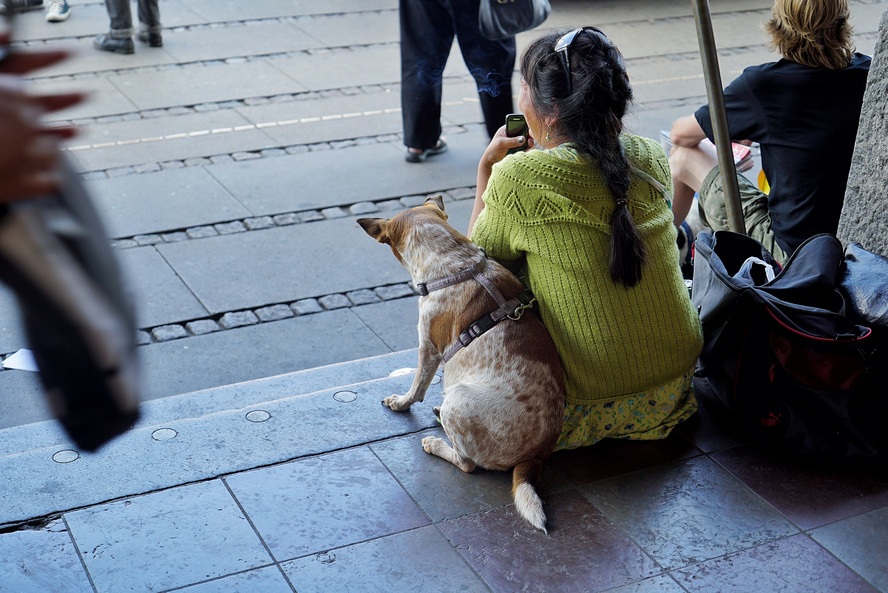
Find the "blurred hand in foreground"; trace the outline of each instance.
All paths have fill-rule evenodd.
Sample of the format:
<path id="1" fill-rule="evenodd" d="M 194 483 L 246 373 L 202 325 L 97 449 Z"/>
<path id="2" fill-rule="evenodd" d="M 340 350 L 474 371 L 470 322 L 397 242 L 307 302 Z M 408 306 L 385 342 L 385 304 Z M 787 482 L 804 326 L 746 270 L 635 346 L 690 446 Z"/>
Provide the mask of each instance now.
<path id="1" fill-rule="evenodd" d="M 35 95 L 28 92 L 23 75 L 59 62 L 70 56 L 66 51 L 41 51 L 39 52 L 12 53 L 0 63 L 0 203 L 31 199 L 58 190 L 61 177 L 59 168 L 60 152 L 60 143 L 74 136 L 77 132 L 73 126 L 49 126 L 42 120 L 45 114 L 72 106 L 84 100 L 83 93 L 63 93 L 44 95 Z M 9 42 L 6 36 L 0 34 L 0 45 L 5 45 Z"/>

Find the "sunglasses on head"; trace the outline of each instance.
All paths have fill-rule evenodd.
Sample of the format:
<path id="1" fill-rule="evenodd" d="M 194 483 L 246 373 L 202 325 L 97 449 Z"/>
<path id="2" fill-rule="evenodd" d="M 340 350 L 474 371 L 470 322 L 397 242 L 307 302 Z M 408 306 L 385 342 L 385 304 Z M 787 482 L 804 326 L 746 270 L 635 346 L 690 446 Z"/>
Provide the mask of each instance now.
<path id="1" fill-rule="evenodd" d="M 572 94 L 572 74 L 570 62 L 569 48 L 580 33 L 587 32 L 597 36 L 610 46 L 611 42 L 607 37 L 598 27 L 588 26 L 575 29 L 566 34 L 559 39 L 555 45 L 554 50 L 559 56 L 567 78 L 568 95 Z"/>

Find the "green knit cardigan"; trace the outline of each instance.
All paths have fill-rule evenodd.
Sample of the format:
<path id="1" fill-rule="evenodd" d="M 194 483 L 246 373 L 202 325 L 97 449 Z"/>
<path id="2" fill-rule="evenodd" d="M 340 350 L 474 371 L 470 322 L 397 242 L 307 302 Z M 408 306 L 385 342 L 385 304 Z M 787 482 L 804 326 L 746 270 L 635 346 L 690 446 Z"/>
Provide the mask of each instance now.
<path id="1" fill-rule="evenodd" d="M 510 155 L 494 166 L 484 197 L 485 206 L 473 229 L 471 240 L 525 279 L 538 299 L 542 320 L 552 336 L 564 367 L 568 405 L 582 405 L 648 391 L 677 379 L 694 366 L 702 346 L 701 326 L 680 272 L 671 205 L 651 184 L 633 174 L 629 195 L 629 208 L 644 240 L 648 258 L 639 281 L 632 289 L 612 282 L 608 269 L 609 222 L 615 205 L 598 166 L 569 149 L 575 160 L 566 159 L 555 150 L 536 150 Z M 652 140 L 627 134 L 621 138 L 629 161 L 670 189 L 672 185 L 667 159 L 661 147 Z"/>

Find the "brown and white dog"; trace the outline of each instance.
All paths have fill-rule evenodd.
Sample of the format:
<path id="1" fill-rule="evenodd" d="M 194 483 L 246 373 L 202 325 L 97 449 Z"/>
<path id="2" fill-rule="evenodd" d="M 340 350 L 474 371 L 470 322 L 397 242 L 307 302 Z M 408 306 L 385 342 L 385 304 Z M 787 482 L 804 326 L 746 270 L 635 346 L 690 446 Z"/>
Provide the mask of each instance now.
<path id="1" fill-rule="evenodd" d="M 478 467 L 494 470 L 514 469 L 512 491 L 518 513 L 537 528 L 545 531 L 545 515 L 534 485 L 561 432 L 564 412 L 563 371 L 552 340 L 537 316 L 529 311 L 503 319 L 463 348 L 457 340 L 476 320 L 499 308 L 495 292 L 510 302 L 525 290 L 517 278 L 448 224 L 441 196 L 427 198 L 424 205 L 403 212 L 390 219 L 364 218 L 357 221 L 372 238 L 390 246 L 395 256 L 410 273 L 416 287 L 435 287 L 419 299 L 419 345 L 418 368 L 408 394 L 388 396 L 383 403 L 395 411 L 407 410 L 414 402 L 421 402 L 446 352 L 453 357 L 444 365 L 444 398 L 438 416 L 452 447 L 437 437 L 427 437 L 422 440 L 423 450 L 449 461 L 467 473 Z M 496 288 L 490 292 L 483 285 L 491 282 Z"/>

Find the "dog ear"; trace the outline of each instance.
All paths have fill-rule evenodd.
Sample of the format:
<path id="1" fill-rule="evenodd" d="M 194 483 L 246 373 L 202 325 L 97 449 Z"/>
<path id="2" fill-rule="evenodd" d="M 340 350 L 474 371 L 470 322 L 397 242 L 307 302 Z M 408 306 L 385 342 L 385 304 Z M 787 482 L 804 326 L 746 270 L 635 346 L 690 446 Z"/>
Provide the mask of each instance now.
<path id="1" fill-rule="evenodd" d="M 387 231 L 388 220 L 381 218 L 362 218 L 357 220 L 357 222 L 367 233 L 369 235 L 381 243 L 389 243 L 390 241 Z"/>
<path id="2" fill-rule="evenodd" d="M 439 193 L 438 195 L 430 196 L 424 201 L 423 206 L 433 206 L 437 208 L 440 212 L 441 217 L 445 220 L 449 220 L 449 215 L 446 214 L 443 199 Z"/>
<path id="3" fill-rule="evenodd" d="M 438 194 L 429 197 L 425 200 L 423 205 L 426 206 L 432 204 L 436 206 L 440 210 L 443 212 L 445 211 L 445 208 L 442 195 Z"/>

